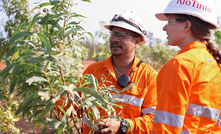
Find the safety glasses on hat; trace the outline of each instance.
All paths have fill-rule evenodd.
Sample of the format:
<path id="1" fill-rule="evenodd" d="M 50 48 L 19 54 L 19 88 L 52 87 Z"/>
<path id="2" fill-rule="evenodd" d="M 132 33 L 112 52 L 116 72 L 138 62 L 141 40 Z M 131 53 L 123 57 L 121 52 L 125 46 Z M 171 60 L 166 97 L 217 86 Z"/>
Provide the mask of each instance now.
<path id="1" fill-rule="evenodd" d="M 138 37 L 138 36 L 130 34 L 131 33 L 124 32 L 120 32 L 110 31 L 110 38 L 114 38 L 116 36 L 120 39 L 126 39 L 130 36 L 134 37 Z"/>
<path id="2" fill-rule="evenodd" d="M 147 33 L 148 32 L 144 30 L 140 30 L 142 29 L 134 23 L 125 19 L 121 16 L 117 14 L 116 13 L 111 21 L 110 19 L 110 23 L 114 21 L 123 21 L 133 26 L 143 33 L 145 36 Z"/>

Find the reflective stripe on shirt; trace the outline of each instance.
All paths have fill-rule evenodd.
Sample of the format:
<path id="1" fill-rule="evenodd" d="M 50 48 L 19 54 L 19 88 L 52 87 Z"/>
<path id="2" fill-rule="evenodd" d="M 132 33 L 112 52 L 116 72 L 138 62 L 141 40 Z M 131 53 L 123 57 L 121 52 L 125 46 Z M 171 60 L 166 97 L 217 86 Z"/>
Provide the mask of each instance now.
<path id="1" fill-rule="evenodd" d="M 163 111 L 155 111 L 154 122 L 155 123 L 162 123 L 172 126 L 182 128 L 183 126 L 184 117 L 183 115 L 179 115 Z"/>
<path id="2" fill-rule="evenodd" d="M 148 108 L 143 108 L 141 111 L 142 115 L 150 114 L 154 114 L 155 112 L 156 107 L 146 107 Z"/>
<path id="3" fill-rule="evenodd" d="M 220 110 L 212 108 L 211 108 L 204 106 L 194 104 L 190 103 L 189 102 L 188 107 L 186 112 L 191 115 L 196 116 L 203 116 L 210 119 L 217 120 L 219 119 L 220 111 Z"/>
<path id="4" fill-rule="evenodd" d="M 221 116 L 219 116 L 219 118 L 216 124 L 217 126 L 221 126 Z"/>
<path id="5" fill-rule="evenodd" d="M 83 115 L 82 122 L 89 127 L 92 128 L 92 124 L 90 124 L 87 117 L 85 116 L 87 115 Z"/>
<path id="6" fill-rule="evenodd" d="M 126 103 L 134 106 L 141 107 L 143 103 L 144 99 L 142 98 L 137 98 L 129 95 L 123 94 L 113 94 L 113 98 L 114 97 L 122 99 L 128 99 L 129 101 L 130 102 Z"/>
<path id="7" fill-rule="evenodd" d="M 184 129 L 183 128 L 180 134 L 190 134 L 192 133 L 188 130 Z"/>
<path id="8" fill-rule="evenodd" d="M 183 128 L 180 134 L 190 134 L 192 133 L 188 130 L 184 129 Z M 153 134 L 152 132 L 151 134 Z"/>

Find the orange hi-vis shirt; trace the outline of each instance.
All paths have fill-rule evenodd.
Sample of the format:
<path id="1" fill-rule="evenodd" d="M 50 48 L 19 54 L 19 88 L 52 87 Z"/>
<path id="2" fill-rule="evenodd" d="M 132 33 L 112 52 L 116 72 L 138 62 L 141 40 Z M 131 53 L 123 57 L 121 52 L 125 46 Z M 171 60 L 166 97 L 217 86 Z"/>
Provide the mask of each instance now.
<path id="1" fill-rule="evenodd" d="M 129 99 L 130 101 L 125 103 L 123 102 L 119 102 L 118 104 L 122 105 L 122 109 L 119 108 L 115 108 L 117 114 L 120 113 L 120 115 L 119 116 L 127 120 L 131 126 L 133 133 L 142 134 L 148 134 L 152 128 L 153 124 L 153 120 L 155 109 L 157 103 L 156 88 L 156 82 L 157 72 L 149 66 L 143 63 L 138 67 L 137 67 L 130 77 L 130 82 L 135 83 L 137 83 L 131 87 L 133 88 L 131 88 L 121 93 L 118 97 L 124 99 Z M 88 66 L 84 73 L 85 74 L 93 74 L 97 79 L 101 81 L 101 77 L 105 76 L 106 81 L 104 84 L 107 86 L 113 85 L 118 89 L 122 90 L 122 88 L 121 87 L 117 85 L 117 80 L 114 71 L 112 63 L 112 55 L 111 57 L 105 60 L 94 63 Z M 91 129 L 91 126 L 84 116 L 83 118 L 84 122 L 84 124 L 82 124 L 83 130 L 83 134 L 88 134 Z M 139 59 L 135 57 L 134 61 L 131 68 L 130 69 L 127 74 L 127 76 L 138 63 L 140 61 Z M 102 116 L 106 113 L 102 112 L 100 112 L 101 116 Z M 128 128 L 127 134 L 131 133 L 129 129 Z M 114 92 L 113 95 L 115 95 Z M 109 82 L 111 81 L 112 83 Z"/>
<path id="2" fill-rule="evenodd" d="M 221 106 L 221 70 L 220 66 L 213 57 L 207 50 L 206 45 L 202 42 L 195 41 L 188 44 L 181 49 L 178 54 L 166 63 L 162 68 L 159 73 L 157 77 L 157 92 L 158 102 L 155 113 L 154 119 L 153 134 L 221 134 L 221 118 L 220 114 Z"/>

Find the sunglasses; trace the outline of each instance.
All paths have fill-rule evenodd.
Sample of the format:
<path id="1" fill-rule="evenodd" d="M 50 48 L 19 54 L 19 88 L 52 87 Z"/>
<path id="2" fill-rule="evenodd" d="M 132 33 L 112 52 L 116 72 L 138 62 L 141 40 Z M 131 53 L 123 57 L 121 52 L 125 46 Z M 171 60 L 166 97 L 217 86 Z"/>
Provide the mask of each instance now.
<path id="1" fill-rule="evenodd" d="M 130 36 L 134 37 L 138 37 L 138 36 L 130 34 L 131 33 L 121 32 L 110 31 L 110 38 L 114 38 L 116 36 L 120 39 L 126 39 Z"/>

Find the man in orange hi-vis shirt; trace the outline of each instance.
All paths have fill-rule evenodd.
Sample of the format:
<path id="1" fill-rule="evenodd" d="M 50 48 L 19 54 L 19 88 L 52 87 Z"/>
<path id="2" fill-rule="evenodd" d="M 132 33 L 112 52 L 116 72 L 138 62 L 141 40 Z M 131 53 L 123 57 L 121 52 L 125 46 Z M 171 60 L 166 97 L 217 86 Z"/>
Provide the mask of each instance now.
<path id="1" fill-rule="evenodd" d="M 145 41 L 145 36 L 146 32 L 144 29 L 144 25 L 142 21 L 138 15 L 132 11 L 127 10 L 121 14 L 116 14 L 110 22 L 110 24 L 103 26 L 110 31 L 110 39 L 109 37 L 110 50 L 112 54 L 108 59 L 101 61 L 95 63 L 88 66 L 84 73 L 87 74 L 93 74 L 99 81 L 103 75 L 105 77 L 106 81 L 105 85 L 107 86 L 114 85 L 118 89 L 122 90 L 129 82 L 136 83 L 132 88 L 125 91 L 121 93 L 118 97 L 125 99 L 129 99 L 129 102 L 120 102 L 118 103 L 124 107 L 122 109 L 118 108 L 115 108 L 116 112 L 121 114 L 119 116 L 127 120 L 131 127 L 133 133 L 142 134 L 148 134 L 152 128 L 153 124 L 153 120 L 155 108 L 157 100 L 156 95 L 156 80 L 157 72 L 149 66 L 145 64 L 139 59 L 135 55 L 135 50 L 137 46 Z M 109 120 L 104 118 L 99 124 L 104 128 L 100 130 L 95 132 L 95 134 L 105 134 L 109 133 L 114 134 L 127 134 L 131 133 L 127 126 L 119 121 L 113 119 Z M 83 133 L 88 133 L 92 127 L 89 123 L 85 122 L 83 126 Z"/>
<path id="2" fill-rule="evenodd" d="M 177 46 L 181 49 L 175 57 L 174 57 L 165 64 L 160 71 L 157 77 L 157 92 L 158 102 L 155 113 L 154 119 L 153 134 L 221 134 L 221 118 L 220 114 L 221 108 L 221 70 L 220 66 L 221 60 L 221 53 L 219 49 L 215 47 L 210 39 L 211 37 L 210 30 L 217 29 L 217 19 L 216 10 L 211 2 L 213 0 L 171 0 L 164 11 L 164 12 L 154 15 L 160 20 L 168 22 L 163 28 L 168 36 L 167 44 L 173 46 Z"/>
<path id="3" fill-rule="evenodd" d="M 144 63 L 139 59 L 135 55 L 135 50 L 137 46 L 145 41 L 145 37 L 146 33 L 143 23 L 139 16 L 132 11 L 126 11 L 121 14 L 116 14 L 110 22 L 110 24 L 103 26 L 110 31 L 110 39 L 109 37 L 110 50 L 112 54 L 109 58 L 92 64 L 88 66 L 84 73 L 85 74 L 93 74 L 100 82 L 100 84 L 104 84 L 108 87 L 111 85 L 120 90 L 131 84 L 128 83 L 135 83 L 131 88 L 123 92 L 118 95 L 114 93 L 112 95 L 119 98 L 124 99 L 128 99 L 130 102 L 116 102 L 123 107 L 121 108 L 115 107 L 116 114 L 119 114 L 119 116 L 127 120 L 134 134 L 146 134 L 150 133 L 153 126 L 153 120 L 155 109 L 157 103 L 156 88 L 156 80 L 157 72 L 152 68 Z M 126 125 L 118 120 L 104 118 L 99 124 L 103 129 L 95 131 L 95 134 L 109 134 L 107 133 L 116 134 L 130 134 L 131 132 Z M 82 130 L 84 134 L 90 133 L 92 126 L 87 119 L 87 115 L 83 115 Z M 100 109 L 100 116 L 102 117 L 106 113 Z M 102 79 L 104 75 L 105 83 L 102 83 Z M 63 109 L 67 108 L 68 106 Z"/>

